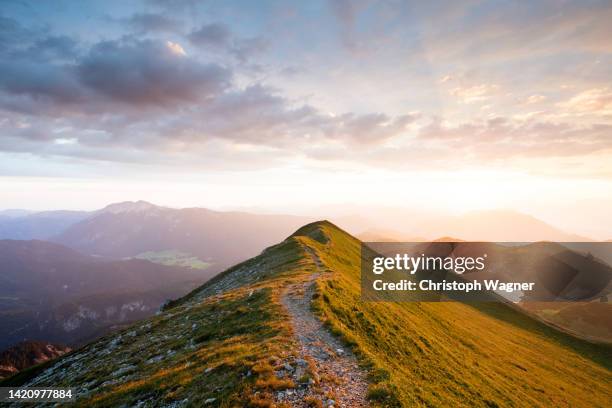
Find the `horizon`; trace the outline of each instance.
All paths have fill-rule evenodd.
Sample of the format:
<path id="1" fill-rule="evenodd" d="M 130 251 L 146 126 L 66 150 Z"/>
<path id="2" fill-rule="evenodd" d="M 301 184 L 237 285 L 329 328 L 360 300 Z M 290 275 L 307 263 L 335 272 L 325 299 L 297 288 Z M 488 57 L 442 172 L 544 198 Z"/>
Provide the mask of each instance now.
<path id="1" fill-rule="evenodd" d="M 213 208 L 201 205 L 185 206 L 174 206 L 160 204 L 145 200 L 127 200 L 125 201 L 112 202 L 93 208 L 63 208 L 38 210 L 23 208 L 0 208 L 0 213 L 7 211 L 25 211 L 29 213 L 17 217 L 49 211 L 76 211 L 95 212 L 114 205 L 143 203 L 157 207 L 179 210 L 184 209 L 202 209 L 220 212 L 233 212 L 257 215 L 279 215 L 312 218 L 313 222 L 318 221 L 332 220 L 332 222 L 340 222 L 341 226 L 346 227 L 347 222 L 352 234 L 361 234 L 371 232 L 380 232 L 394 235 L 399 234 L 404 238 L 414 236 L 413 231 L 409 228 L 395 228 L 389 227 L 390 221 L 399 214 L 406 215 L 411 210 L 399 207 L 360 207 L 354 206 L 344 212 L 340 206 L 333 206 L 326 209 L 320 208 L 305 209 L 301 212 L 283 212 L 250 207 L 220 208 Z M 567 234 L 581 240 L 609 241 L 608 235 L 589 235 L 580 231 L 568 230 L 533 215 L 510 209 L 499 208 L 493 209 L 470 210 L 457 213 L 445 213 L 417 210 L 409 215 L 418 217 L 422 221 L 411 225 L 412 227 L 422 229 L 424 225 L 438 217 L 453 217 L 460 218 L 475 215 L 479 216 L 492 215 L 501 219 L 505 216 L 516 216 L 530 218 L 537 222 L 541 222 L 561 233 Z M 436 234 L 422 237 L 417 233 L 418 238 L 435 239 L 446 236 L 443 231 Z M 382 217 L 378 220 L 375 212 L 391 213 L 390 217 Z M 484 240 L 492 240 L 484 236 Z M 528 234 L 527 230 L 521 233 Z M 355 224 L 360 226 L 355 228 Z"/>

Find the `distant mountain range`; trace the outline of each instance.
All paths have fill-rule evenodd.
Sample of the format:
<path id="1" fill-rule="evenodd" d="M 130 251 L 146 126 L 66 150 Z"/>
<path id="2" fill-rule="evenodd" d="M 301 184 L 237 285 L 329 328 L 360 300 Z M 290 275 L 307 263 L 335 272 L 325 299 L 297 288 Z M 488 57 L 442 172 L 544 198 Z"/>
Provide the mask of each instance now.
<path id="1" fill-rule="evenodd" d="M 144 201 L 111 204 L 97 211 L 49 211 L 33 213 L 23 210 L 8 210 L 0 213 L 0 239 L 35 239 L 53 241 L 87 254 L 118 259 L 138 256 L 147 253 L 174 251 L 193 256 L 204 262 L 210 263 L 212 268 L 218 271 L 232 264 L 251 257 L 311 219 L 307 217 L 284 215 L 263 215 L 238 212 L 222 212 L 199 208 L 176 209 L 158 206 Z"/>
<path id="2" fill-rule="evenodd" d="M 30 212 L 22 210 L 6 210 L 0 212 L 0 239 L 19 239 L 23 240 L 36 239 L 47 240 L 59 234 L 71 225 L 88 217 L 91 213 L 84 211 L 58 211 Z"/>
<path id="3" fill-rule="evenodd" d="M 110 327 L 152 315 L 166 299 L 177 297 L 211 277 L 213 273 L 207 270 L 162 265 L 139 259 L 123 260 L 106 260 L 82 254 L 59 244 L 41 241 L 0 240 L 0 324 L 2 331 L 0 338 L 0 350 L 24 339 L 36 339 L 72 345 L 79 344 L 105 332 Z"/>
<path id="4" fill-rule="evenodd" d="M 366 241 L 375 242 L 393 241 L 414 242 L 433 240 L 446 236 L 450 236 L 469 241 L 518 242 L 552 241 L 561 242 L 576 242 L 593 241 L 590 238 L 566 232 L 548 224 L 532 216 L 509 210 L 493 210 L 475 211 L 460 215 L 444 215 L 416 217 L 407 212 L 399 210 L 390 210 L 371 221 L 363 220 L 358 224 L 353 217 L 352 223 L 362 228 L 351 228 L 361 232 L 357 235 Z"/>
<path id="5" fill-rule="evenodd" d="M 113 204 L 72 225 L 52 240 L 88 254 L 115 258 L 134 257 L 146 252 L 157 252 L 167 250 L 176 250 L 193 255 L 203 261 L 215 264 L 218 270 L 258 254 L 261 250 L 287 235 L 310 219 L 306 217 L 278 215 L 260 215 L 237 212 L 221 212 L 200 208 L 175 209 L 157 206 L 143 201 Z"/>

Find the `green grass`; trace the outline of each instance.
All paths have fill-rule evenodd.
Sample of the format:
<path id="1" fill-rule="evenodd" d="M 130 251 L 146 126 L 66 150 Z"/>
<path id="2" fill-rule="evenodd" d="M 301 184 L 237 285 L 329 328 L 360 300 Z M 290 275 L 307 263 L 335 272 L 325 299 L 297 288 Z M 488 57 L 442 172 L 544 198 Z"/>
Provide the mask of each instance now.
<path id="1" fill-rule="evenodd" d="M 179 266 L 202 270 L 210 267 L 212 263 L 203 261 L 196 257 L 188 253 L 182 252 L 175 250 L 166 250 L 162 251 L 150 251 L 139 254 L 134 258 L 148 260 L 152 262 L 169 266 Z"/>
<path id="2" fill-rule="evenodd" d="M 536 406 L 606 407 L 612 399 L 611 347 L 588 343 L 552 329 L 501 303 L 462 304 L 457 302 L 422 303 L 412 302 L 362 302 L 360 298 L 360 242 L 329 224 L 315 227 L 317 239 L 302 238 L 314 247 L 325 265 L 334 272 L 331 278 L 319 282 L 314 308 L 330 329 L 351 346 L 371 375 L 371 397 L 385 406 Z M 304 235 L 314 235 L 306 229 Z"/>

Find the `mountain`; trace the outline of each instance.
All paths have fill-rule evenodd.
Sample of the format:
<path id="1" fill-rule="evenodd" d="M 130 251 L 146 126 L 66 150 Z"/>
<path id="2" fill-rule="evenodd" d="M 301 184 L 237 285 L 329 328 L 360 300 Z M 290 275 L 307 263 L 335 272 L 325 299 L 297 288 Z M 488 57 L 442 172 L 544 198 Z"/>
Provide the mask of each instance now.
<path id="1" fill-rule="evenodd" d="M 6 377 L 13 375 L 18 372 L 34 365 L 40 364 L 58 357 L 71 351 L 71 348 L 64 346 L 38 341 L 24 341 L 0 353 L 0 379 Z"/>
<path id="2" fill-rule="evenodd" d="M 206 270 L 162 265 L 139 259 L 109 261 L 82 254 L 58 244 L 42 241 L 0 240 L 0 323 L 3 333 L 0 339 L 0 350 L 24 339 L 39 339 L 73 345 L 81 343 L 107 331 L 113 325 L 122 324 L 152 315 L 164 301 L 184 293 L 211 277 L 213 273 Z"/>
<path id="3" fill-rule="evenodd" d="M 438 217 L 416 227 L 417 233 L 433 238 L 444 235 L 453 236 L 472 241 L 523 242 L 540 241 L 544 240 L 562 242 L 590 241 L 590 239 L 562 231 L 532 216 L 508 210 L 491 210 L 487 211 L 477 211 L 458 216 Z"/>
<path id="4" fill-rule="evenodd" d="M 593 241 L 587 237 L 565 232 L 535 217 L 511 210 L 490 210 L 474 211 L 457 215 L 431 214 L 423 214 L 399 208 L 387 208 L 383 210 L 364 210 L 364 215 L 368 218 L 362 218 L 361 223 L 348 222 L 339 224 L 358 234 L 369 234 L 369 230 L 375 230 L 374 238 L 378 238 L 382 241 L 396 241 L 411 242 L 418 236 L 422 240 L 433 240 L 443 236 L 451 236 L 470 241 L 515 242 L 553 241 L 560 242 L 574 242 Z"/>
<path id="5" fill-rule="evenodd" d="M 283 406 L 375 406 L 395 407 L 420 406 L 547 406 L 604 407 L 611 401 L 612 357 L 610 346 L 586 342 L 559 331 L 504 303 L 465 304 L 454 302 L 427 303 L 411 302 L 362 302 L 360 295 L 361 242 L 326 221 L 307 225 L 254 258 L 230 268 L 182 298 L 168 304 L 160 314 L 109 335 L 51 363 L 34 368 L 2 382 L 1 386 L 72 386 L 78 390 L 77 406 L 241 406 L 260 407 Z"/>
<path id="6" fill-rule="evenodd" d="M 83 211 L 48 211 L 32 213 L 24 210 L 10 210 L 7 212 L 0 212 L 0 239 L 15 239 L 24 240 L 37 239 L 46 240 L 59 234 L 71 225 L 86 218 L 90 213 Z"/>
<path id="7" fill-rule="evenodd" d="M 32 211 L 19 209 L 8 209 L 4 210 L 0 210 L 0 218 L 3 217 L 13 218 L 22 217 L 28 215 L 32 213 Z"/>
<path id="8" fill-rule="evenodd" d="M 286 236 L 310 219 L 304 217 L 277 215 L 259 215 L 236 212 L 219 212 L 201 208 L 175 209 L 157 206 L 143 201 L 112 204 L 97 212 L 92 216 L 71 226 L 58 237 L 54 241 L 85 253 L 112 258 L 137 257 L 145 253 L 173 250 L 193 256 L 202 261 L 213 263 L 213 268 L 218 271 L 230 265 L 256 255 L 263 249 Z"/>

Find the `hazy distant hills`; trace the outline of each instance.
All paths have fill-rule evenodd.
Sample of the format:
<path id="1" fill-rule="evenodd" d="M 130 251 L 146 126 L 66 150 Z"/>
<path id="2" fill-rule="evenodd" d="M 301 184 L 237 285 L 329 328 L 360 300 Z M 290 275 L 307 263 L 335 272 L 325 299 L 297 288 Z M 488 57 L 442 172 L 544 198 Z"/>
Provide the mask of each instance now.
<path id="1" fill-rule="evenodd" d="M 78 390 L 77 406 L 188 405 L 193 406 L 276 406 L 290 392 L 304 394 L 305 390 L 330 387 L 335 393 L 347 385 L 321 370 L 324 361 L 337 359 L 346 349 L 354 352 L 367 374 L 368 396 L 372 406 L 400 407 L 409 406 L 562 406 L 583 407 L 608 406 L 611 396 L 610 346 L 592 344 L 558 331 L 503 303 L 464 304 L 457 302 L 363 302 L 360 293 L 360 242 L 328 222 L 318 222 L 303 227 L 282 242 L 267 249 L 257 256 L 226 271 L 171 305 L 161 314 L 94 342 L 46 366 L 14 380 L 11 385 L 44 386 L 73 386 Z M 329 330 L 344 340 L 344 349 L 327 352 L 324 345 L 312 346 L 307 353 L 320 357 L 312 362 L 297 358 L 303 350 L 293 328 L 296 320 L 306 319 L 288 310 L 282 301 L 297 288 L 305 287 L 315 278 L 314 293 L 300 313 L 313 313 L 326 324 L 318 330 Z"/>
<path id="2" fill-rule="evenodd" d="M 143 260 L 105 260 L 82 254 L 59 244 L 41 241 L 0 240 L 0 324 L 2 331 L 0 338 L 0 350 L 23 339 L 37 339 L 68 344 L 74 344 L 100 334 L 110 326 L 149 316 L 154 313 L 164 300 L 176 297 L 210 278 L 211 272 L 204 270 L 162 265 Z"/>
<path id="3" fill-rule="evenodd" d="M 509 210 L 489 210 L 469 212 L 465 214 L 455 215 L 418 216 L 402 210 L 390 210 L 376 215 L 371 221 L 363 220 L 359 223 L 346 224 L 352 231 L 364 231 L 357 235 L 365 241 L 374 242 L 394 241 L 415 242 L 437 239 L 444 236 L 456 237 L 468 241 L 516 242 L 551 241 L 562 242 L 575 242 L 592 241 L 590 238 L 566 232 L 548 224 L 532 216 Z M 352 227 L 353 224 L 358 228 Z"/>
<path id="4" fill-rule="evenodd" d="M 24 341 L 0 353 L 0 379 L 14 374 L 33 365 L 40 364 L 44 362 L 58 357 L 70 351 L 70 347 L 38 341 Z"/>
<path id="5" fill-rule="evenodd" d="M 59 234 L 71 225 L 86 218 L 91 213 L 84 211 L 48 211 L 32 213 L 24 210 L 7 210 L 5 211 L 0 211 L 0 239 L 19 239 L 23 240 L 36 239 L 46 240 Z"/>
<path id="6" fill-rule="evenodd" d="M 116 258 L 133 257 L 143 253 L 153 251 L 176 250 L 194 255 L 201 260 L 226 267 L 232 264 L 258 254 L 264 248 L 281 239 L 309 220 L 307 217 L 276 215 L 260 215 L 237 212 L 219 212 L 201 208 L 174 209 L 156 206 L 146 202 L 140 201 L 113 204 L 74 224 L 61 233 L 54 241 L 89 254 Z"/>

